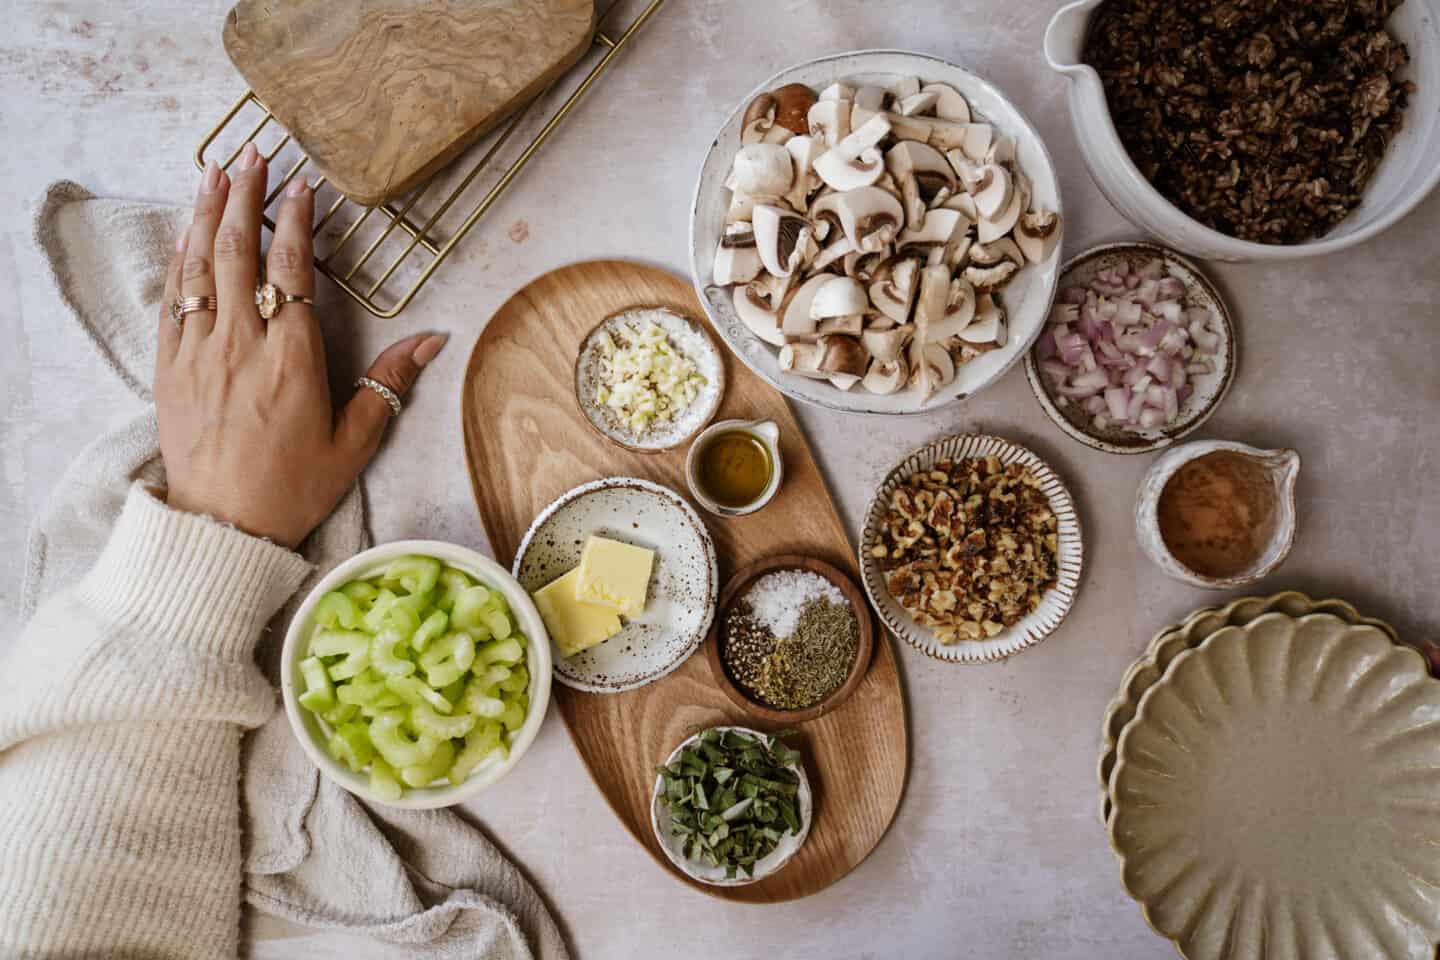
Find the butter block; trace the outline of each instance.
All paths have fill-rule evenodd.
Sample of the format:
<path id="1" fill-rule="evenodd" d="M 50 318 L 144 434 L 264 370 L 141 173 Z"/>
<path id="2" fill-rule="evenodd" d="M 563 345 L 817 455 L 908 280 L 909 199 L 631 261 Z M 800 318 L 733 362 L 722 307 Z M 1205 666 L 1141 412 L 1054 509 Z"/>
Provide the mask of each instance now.
<path id="1" fill-rule="evenodd" d="M 628 617 L 638 616 L 644 609 L 654 557 L 653 551 L 597 536 L 590 536 L 582 551 L 576 597 L 580 601 L 608 608 Z"/>
<path id="2" fill-rule="evenodd" d="M 576 587 L 580 577 L 580 568 L 577 567 L 539 590 L 532 595 L 547 630 L 564 656 L 568 657 L 595 646 L 621 631 L 620 619 L 614 610 L 578 601 Z"/>

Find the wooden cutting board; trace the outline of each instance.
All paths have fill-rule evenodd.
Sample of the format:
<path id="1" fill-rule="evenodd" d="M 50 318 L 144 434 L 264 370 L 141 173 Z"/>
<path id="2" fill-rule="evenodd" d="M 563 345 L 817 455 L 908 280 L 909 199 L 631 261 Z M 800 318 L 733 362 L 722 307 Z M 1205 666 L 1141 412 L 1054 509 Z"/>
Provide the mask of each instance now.
<path id="1" fill-rule="evenodd" d="M 222 38 L 229 57 L 258 97 L 338 190 L 363 205 L 373 205 L 412 189 L 547 86 L 586 52 L 596 23 L 593 0 L 239 0 L 226 19 Z"/>
<path id="2" fill-rule="evenodd" d="M 841 707 L 799 727 L 795 745 L 802 750 L 817 800 L 810 836 L 795 859 L 773 876 L 748 886 L 723 888 L 695 884 L 667 862 L 653 835 L 649 810 L 656 768 L 677 744 L 698 729 L 727 722 L 775 731 L 780 726 L 755 721 L 735 707 L 714 683 L 704 656 L 697 651 L 677 671 L 640 689 L 620 694 L 588 694 L 555 684 L 551 693 L 591 776 L 629 832 L 673 875 L 717 897 L 746 902 L 775 902 L 808 896 L 835 882 L 861 862 L 882 838 L 904 791 L 908 752 L 903 695 L 889 638 L 879 635 L 866 678 Z M 585 420 L 574 399 L 574 359 L 583 336 L 602 318 L 634 306 L 663 306 L 706 323 L 689 282 L 660 270 L 617 260 L 576 264 L 543 275 L 514 295 L 492 318 L 474 348 L 464 380 L 462 414 L 467 460 L 479 512 L 498 561 L 508 567 L 531 520 L 556 497 L 579 484 L 606 476 L 629 475 L 661 483 L 684 494 L 684 448 L 652 455 L 627 451 L 603 439 Z M 797 422 L 782 396 L 726 354 L 727 387 L 718 418 L 771 418 L 781 426 L 785 481 L 777 497 L 762 512 L 736 520 L 705 516 L 718 553 L 722 583 L 738 568 L 777 553 L 803 554 L 829 561 L 858 581 L 854 552 Z"/>

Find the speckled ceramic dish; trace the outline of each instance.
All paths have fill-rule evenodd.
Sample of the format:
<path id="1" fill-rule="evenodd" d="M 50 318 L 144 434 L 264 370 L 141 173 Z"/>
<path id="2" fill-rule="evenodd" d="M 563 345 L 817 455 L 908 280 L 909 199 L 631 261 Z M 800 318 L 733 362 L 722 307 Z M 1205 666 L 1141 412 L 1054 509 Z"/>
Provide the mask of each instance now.
<path id="1" fill-rule="evenodd" d="M 930 657 L 954 663 L 988 663 L 1008 657 L 1041 641 L 1058 627 L 1074 603 L 1083 563 L 1083 542 L 1078 515 L 1066 486 L 1042 459 L 1026 448 L 998 437 L 983 435 L 960 435 L 933 442 L 917 450 L 890 471 L 867 506 L 859 554 L 863 585 L 880 619 L 895 635 Z M 995 455 L 1005 464 L 1021 463 L 1036 475 L 1058 521 L 1058 579 L 1044 594 L 1039 608 L 991 639 L 943 644 L 928 627 L 917 624 L 889 592 L 880 563 L 870 554 L 880 537 L 882 521 L 896 487 L 915 473 L 945 459 L 960 460 Z"/>
<path id="2" fill-rule="evenodd" d="M 1298 960 L 1314 957 L 1432 960 L 1440 933 L 1440 870 L 1434 852 L 1440 845 L 1440 682 L 1430 677 L 1423 656 L 1397 644 L 1383 631 L 1320 613 L 1297 619 L 1274 613 L 1214 633 L 1198 647 L 1180 653 L 1140 701 L 1136 717 L 1121 735 L 1110 788 L 1115 802 L 1108 829 L 1126 890 L 1141 904 L 1147 922 L 1191 960 Z"/>
<path id="3" fill-rule="evenodd" d="M 1193 262 L 1165 247 L 1144 241 L 1100 245 L 1074 256 L 1061 267 L 1058 289 L 1088 284 L 1096 274 L 1124 262 L 1135 266 L 1159 257 L 1166 263 L 1169 274 L 1181 280 L 1185 287 L 1185 307 L 1203 307 L 1210 315 L 1210 328 L 1220 336 L 1214 372 L 1193 377 L 1194 392 L 1180 406 L 1176 421 L 1164 427 L 1139 432 L 1117 428 L 1096 429 L 1091 418 L 1075 403 L 1055 394 L 1038 366 L 1034 347 L 1026 352 L 1025 369 L 1029 385 L 1049 417 L 1069 436 L 1095 449 L 1113 453 L 1143 453 L 1167 446 L 1199 428 L 1213 413 L 1228 392 L 1237 367 L 1237 340 L 1231 314 L 1216 288 Z"/>
<path id="4" fill-rule="evenodd" d="M 1102 745 L 1098 768 L 1102 820 L 1108 820 L 1110 812 L 1109 780 L 1115 761 L 1115 747 L 1123 728 L 1133 719 L 1139 699 L 1160 677 L 1180 653 L 1198 646 L 1211 635 L 1228 626 L 1243 626 L 1265 614 L 1278 612 L 1296 618 L 1316 613 L 1330 614 L 1349 624 L 1367 625 L 1382 631 L 1395 643 L 1402 642 L 1390 625 L 1381 620 L 1364 617 L 1349 603 L 1337 599 L 1313 600 L 1301 592 L 1287 591 L 1268 596 L 1239 598 L 1221 607 L 1205 607 L 1194 612 L 1181 623 L 1168 626 L 1156 634 L 1143 655 L 1127 669 L 1118 692 L 1107 708 L 1102 723 Z"/>
<path id="5" fill-rule="evenodd" d="M 701 645 L 713 618 L 719 582 L 714 544 L 698 514 L 681 496 L 670 489 L 641 479 L 621 477 L 596 481 L 574 488 L 549 505 L 534 521 L 520 544 L 513 567 L 514 577 L 532 593 L 578 565 L 585 541 L 592 533 L 654 550 L 655 562 L 645 609 L 640 616 L 626 621 L 620 633 L 597 646 L 566 659 L 551 640 L 555 680 L 572 688 L 597 693 L 615 693 L 640 687 L 673 671 Z"/>
<path id="6" fill-rule="evenodd" d="M 663 308 L 635 307 L 604 319 L 589 332 L 580 345 L 575 368 L 575 391 L 577 403 L 588 423 L 603 436 L 626 449 L 639 452 L 655 452 L 671 449 L 690 440 L 713 419 L 723 399 L 725 380 L 724 362 L 718 346 L 702 324 Z M 691 360 L 706 381 L 691 404 L 670 422 L 653 426 L 642 434 L 636 432 L 610 409 L 597 401 L 600 372 L 599 334 L 606 332 L 613 337 L 623 336 L 623 324 L 652 321 L 665 330 L 671 346 Z"/>
<path id="7" fill-rule="evenodd" d="M 770 854 L 756 862 L 753 876 L 726 879 L 724 869 L 690 860 L 683 852 L 683 838 L 672 835 L 669 809 L 659 801 L 664 781 L 657 775 L 651 801 L 651 821 L 655 836 L 666 856 L 680 871 L 703 883 L 715 886 L 741 886 L 756 882 L 775 873 L 787 864 L 805 843 L 813 820 L 814 804 L 812 789 L 803 764 L 798 762 L 788 767 L 798 775 L 799 781 L 797 794 L 801 825 L 799 834 L 785 834 Z M 674 762 L 680 752 L 699 738 L 700 731 L 679 744 L 664 761 L 665 765 Z M 735 731 L 761 737 L 769 735 L 750 728 L 735 726 L 720 726 L 720 730 Z"/>

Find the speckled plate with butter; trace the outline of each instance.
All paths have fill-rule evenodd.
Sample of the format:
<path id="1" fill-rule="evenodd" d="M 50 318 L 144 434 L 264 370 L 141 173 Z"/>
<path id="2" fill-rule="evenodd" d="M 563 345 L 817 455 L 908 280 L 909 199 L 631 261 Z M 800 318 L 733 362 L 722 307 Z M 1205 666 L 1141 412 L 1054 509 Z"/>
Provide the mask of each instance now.
<path id="1" fill-rule="evenodd" d="M 551 639 L 555 680 L 572 688 L 595 693 L 615 693 L 640 687 L 670 673 L 699 648 L 709 629 L 715 611 L 719 582 L 715 548 L 703 521 L 689 503 L 671 489 L 639 478 L 613 477 L 582 485 L 562 495 L 536 517 L 519 546 L 512 573 L 531 594 L 579 565 L 586 538 L 596 535 L 651 549 L 656 554 L 645 607 L 639 616 L 626 620 L 620 632 L 596 646 L 566 658 Z"/>

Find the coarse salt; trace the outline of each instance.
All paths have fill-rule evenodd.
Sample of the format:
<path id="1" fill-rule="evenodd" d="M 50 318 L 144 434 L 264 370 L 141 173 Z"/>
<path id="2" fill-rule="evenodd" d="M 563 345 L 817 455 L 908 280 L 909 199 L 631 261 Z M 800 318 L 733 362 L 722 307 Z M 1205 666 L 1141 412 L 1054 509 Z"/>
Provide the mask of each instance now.
<path id="1" fill-rule="evenodd" d="M 781 570 L 766 575 L 755 581 L 741 599 L 750 606 L 752 616 L 779 638 L 791 637 L 797 627 L 803 607 L 813 599 L 822 598 L 837 606 L 847 604 L 846 596 L 828 579 L 816 573 L 802 570 Z"/>

